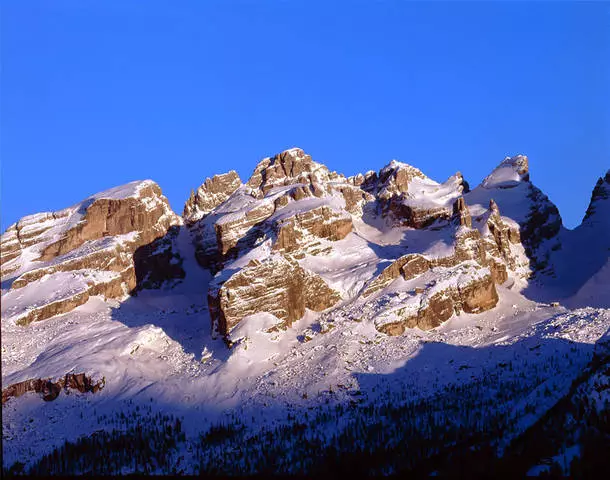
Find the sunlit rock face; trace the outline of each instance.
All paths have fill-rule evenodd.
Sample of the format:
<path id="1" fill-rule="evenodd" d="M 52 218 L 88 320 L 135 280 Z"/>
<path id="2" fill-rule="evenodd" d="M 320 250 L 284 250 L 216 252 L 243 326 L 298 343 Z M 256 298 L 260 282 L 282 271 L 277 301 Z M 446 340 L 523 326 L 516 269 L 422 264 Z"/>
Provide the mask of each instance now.
<path id="1" fill-rule="evenodd" d="M 261 261 L 253 260 L 221 283 L 214 284 L 210 289 L 209 298 L 210 310 L 215 331 L 226 334 L 244 318 L 257 313 L 270 313 L 276 316 L 284 325 L 288 326 L 303 316 L 306 308 L 318 312 L 333 306 L 340 300 L 340 295 L 332 289 L 318 276 L 305 270 L 294 261 L 280 255 L 274 255 Z"/>
<path id="2" fill-rule="evenodd" d="M 83 304 L 93 295 L 100 295 L 106 298 L 122 298 L 137 286 L 134 259 L 134 254 L 138 248 L 164 236 L 172 225 L 178 225 L 181 221 L 171 210 L 158 185 L 150 180 L 132 183 L 97 194 L 74 206 L 64 210 L 25 217 L 8 229 L 2 236 L 2 277 L 11 287 L 2 293 L 2 317 L 21 324 L 25 324 L 65 313 Z"/>
<path id="3" fill-rule="evenodd" d="M 184 207 L 183 214 L 185 221 L 192 222 L 200 219 L 229 198 L 242 184 L 238 174 L 234 170 L 227 173 L 218 175 L 207 179 L 196 191 L 192 192 Z"/>

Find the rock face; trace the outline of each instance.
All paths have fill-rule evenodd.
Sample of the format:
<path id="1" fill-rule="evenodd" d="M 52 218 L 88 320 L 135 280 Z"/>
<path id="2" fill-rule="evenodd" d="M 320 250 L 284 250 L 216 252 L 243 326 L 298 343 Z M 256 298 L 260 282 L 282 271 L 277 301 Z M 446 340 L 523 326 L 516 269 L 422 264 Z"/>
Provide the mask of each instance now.
<path id="1" fill-rule="evenodd" d="M 299 250 L 304 251 L 308 240 L 314 239 L 326 239 L 330 241 L 337 241 L 346 237 L 352 230 L 352 218 L 348 215 L 338 213 L 326 205 L 303 212 L 295 214 L 277 221 L 275 225 L 277 236 L 272 249 L 289 253 L 294 252 Z"/>
<path id="2" fill-rule="evenodd" d="M 436 289 L 424 290 L 421 294 L 421 299 L 419 303 L 415 303 L 415 308 L 411 308 L 399 309 L 392 322 L 384 319 L 375 323 L 378 330 L 389 335 L 400 335 L 408 328 L 420 328 L 426 330 L 434 328 L 462 311 L 466 313 L 479 313 L 495 307 L 498 301 L 498 297 L 492 277 L 488 270 L 477 270 L 477 275 L 473 277 L 462 278 L 458 276 L 455 283 Z"/>
<path id="3" fill-rule="evenodd" d="M 313 161 L 311 157 L 302 150 L 298 148 L 294 148 L 271 157 L 263 159 L 257 166 L 251 177 L 247 182 L 247 186 L 256 191 L 258 195 L 264 195 L 274 187 L 298 184 L 315 185 L 329 181 L 332 176 L 326 167 Z"/>
<path id="4" fill-rule="evenodd" d="M 12 286 L 8 291 L 2 290 L 2 317 L 23 325 L 67 312 L 86 302 L 93 295 L 101 295 L 107 298 L 123 297 L 137 286 L 134 251 L 165 235 L 171 226 L 179 224 L 180 220 L 171 210 L 158 185 L 151 181 L 132 182 L 132 183 L 97 194 L 74 206 L 59 212 L 39 214 L 23 218 L 2 236 L 2 278 Z"/>
<path id="5" fill-rule="evenodd" d="M 10 385 L 2 391 L 2 404 L 6 403 L 9 398 L 18 397 L 26 393 L 31 392 L 39 393 L 44 401 L 51 401 L 56 399 L 63 388 L 66 393 L 70 390 L 76 390 L 82 393 L 96 393 L 105 387 L 105 379 L 96 382 L 83 373 L 77 374 L 69 373 L 55 382 L 50 379 L 31 379 Z"/>
<path id="6" fill-rule="evenodd" d="M 144 289 L 159 288 L 168 281 L 184 279 L 186 274 L 182 266 L 185 259 L 179 254 L 176 245 L 176 241 L 180 231 L 180 227 L 176 226 L 171 226 L 166 235 L 155 240 L 151 243 L 143 245 L 135 250 L 133 254 L 133 260 L 136 278 L 136 283 L 135 292 Z"/>
<path id="7" fill-rule="evenodd" d="M 332 306 L 340 300 L 339 294 L 328 287 L 322 279 L 300 267 L 298 263 L 280 255 L 275 255 L 262 261 L 253 260 L 244 268 L 231 275 L 228 279 L 215 282 L 210 288 L 209 299 L 210 311 L 215 331 L 225 335 L 244 318 L 251 315 L 264 312 L 273 314 L 287 326 L 304 315 L 306 308 L 315 311 L 322 311 Z"/>
<path id="8" fill-rule="evenodd" d="M 215 330 L 226 337 L 242 318 L 262 312 L 274 314 L 282 324 L 288 325 L 303 315 L 306 309 L 317 311 L 329 308 L 341 299 L 341 294 L 329 287 L 323 279 L 297 262 L 305 257 L 331 253 L 333 244 L 346 238 L 353 230 L 353 215 L 360 213 L 366 203 L 375 200 L 372 195 L 348 182 L 346 178 L 330 171 L 299 149 L 291 149 L 260 161 L 245 186 L 234 191 L 230 197 L 206 216 L 188 226 L 195 240 L 196 256 L 199 264 L 218 274 L 209 291 L 210 314 Z M 250 263 L 242 259 L 253 257 Z"/>
<path id="9" fill-rule="evenodd" d="M 381 211 L 393 218 L 396 224 L 420 229 L 431 225 L 438 220 L 448 220 L 453 214 L 453 205 L 460 196 L 468 190 L 468 185 L 459 172 L 442 184 L 436 182 L 427 177 L 419 169 L 397 161 L 392 161 L 389 165 L 380 170 L 379 174 L 369 174 L 360 186 L 368 192 L 375 195 L 379 204 Z"/>
<path id="10" fill-rule="evenodd" d="M 511 258 L 503 243 L 508 234 L 499 214 L 479 229 L 474 227 L 469 208 L 463 194 L 470 189 L 459 172 L 442 184 L 436 183 L 414 167 L 394 161 L 377 173 L 373 172 L 348 178 L 331 172 L 298 148 L 261 160 L 244 188 L 239 188 L 203 218 L 188 226 L 194 236 L 198 262 L 217 274 L 208 291 L 210 313 L 215 331 L 225 336 L 244 319 L 259 313 L 270 313 L 286 326 L 304 314 L 306 309 L 321 311 L 331 308 L 341 300 L 350 300 L 350 295 L 332 289 L 323 277 L 310 270 L 308 265 L 316 265 L 311 256 L 327 257 L 341 254 L 341 245 L 355 241 L 360 235 L 355 229 L 356 222 L 369 221 L 371 215 L 390 222 L 397 228 L 436 229 L 451 237 L 453 244 L 452 252 L 442 256 L 426 254 L 425 250 L 402 255 L 370 280 L 361 291 L 361 299 L 371 298 L 372 302 L 398 279 L 408 281 L 426 275 L 439 276 L 438 269 L 460 272 L 465 264 L 479 272 L 470 283 L 465 283 L 445 300 L 448 292 L 440 291 L 428 296 L 430 308 L 420 308 L 415 320 L 399 322 L 402 327 L 383 327 L 384 332 L 395 332 L 411 324 L 424 328 L 432 328 L 458 311 L 482 311 L 493 307 L 498 300 L 494 282 L 501 283 L 506 281 Z"/>

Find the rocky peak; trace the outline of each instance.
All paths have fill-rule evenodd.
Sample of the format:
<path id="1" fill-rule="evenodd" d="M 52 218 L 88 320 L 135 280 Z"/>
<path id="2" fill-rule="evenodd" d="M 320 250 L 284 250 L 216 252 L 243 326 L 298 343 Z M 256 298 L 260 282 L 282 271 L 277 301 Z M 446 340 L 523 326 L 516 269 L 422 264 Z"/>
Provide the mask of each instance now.
<path id="1" fill-rule="evenodd" d="M 592 192 L 590 203 L 583 219 L 583 222 L 588 221 L 596 214 L 598 210 L 602 210 L 604 204 L 606 209 L 610 209 L 608 200 L 610 197 L 610 170 L 608 170 L 604 177 L 599 178 Z M 604 219 L 607 223 L 608 218 Z"/>
<path id="2" fill-rule="evenodd" d="M 312 184 L 329 181 L 331 175 L 327 167 L 312 160 L 312 157 L 299 148 L 293 148 L 277 154 L 273 157 L 268 157 L 259 162 L 246 185 L 251 188 L 260 191 L 263 196 L 274 187 L 291 185 L 301 183 Z"/>
<path id="3" fill-rule="evenodd" d="M 471 216 L 467 205 L 463 197 L 458 197 L 458 199 L 454 202 L 453 207 L 453 215 L 457 218 L 459 225 L 464 226 L 471 228 L 472 224 Z"/>
<path id="4" fill-rule="evenodd" d="M 459 172 L 449 178 L 446 182 L 439 184 L 425 175 L 418 169 L 410 165 L 393 160 L 377 174 L 367 174 L 360 187 L 367 192 L 375 196 L 383 214 L 395 224 L 419 229 L 429 226 L 438 220 L 449 220 L 453 214 L 453 204 L 458 197 L 468 190 L 468 185 Z"/>
<path id="5" fill-rule="evenodd" d="M 408 192 L 410 183 L 416 178 L 425 179 L 429 179 L 420 170 L 405 163 L 394 160 L 380 170 L 378 174 L 368 172 L 361 188 L 376 194 L 381 198 L 386 200 L 395 195 Z"/>
<path id="6" fill-rule="evenodd" d="M 470 188 L 469 184 L 464 178 L 461 172 L 458 171 L 458 172 L 449 179 L 450 181 L 453 177 L 461 189 L 461 193 L 465 194 L 469 192 Z"/>
<path id="7" fill-rule="evenodd" d="M 489 209 L 492 214 L 492 215 L 499 216 L 499 208 L 496 202 L 495 202 L 492 197 L 489 202 Z"/>
<path id="8" fill-rule="evenodd" d="M 552 274 L 552 266 L 550 262 L 550 252 L 561 248 L 559 237 L 562 227 L 562 221 L 557 207 L 530 181 L 527 156 L 518 155 L 513 157 L 506 157 L 483 181 L 480 185 L 466 195 L 466 200 L 476 215 L 481 215 L 489 208 L 489 214 L 487 218 L 491 218 L 496 224 L 501 219 L 504 224 L 509 223 L 512 238 L 518 238 L 524 249 L 525 259 L 519 262 L 522 266 L 527 264 L 527 272 L 523 271 L 523 275 L 528 276 L 544 272 Z"/>
<path id="9" fill-rule="evenodd" d="M 529 182 L 529 168 L 527 156 L 521 155 L 517 155 L 513 157 L 506 157 L 484 180 L 482 184 L 483 188 L 511 188 L 517 185 L 521 182 Z"/>
<path id="10" fill-rule="evenodd" d="M 215 175 L 211 178 L 207 178 L 203 184 L 198 188 L 196 192 L 192 192 L 184 207 L 183 216 L 187 222 L 191 223 L 200 219 L 229 198 L 242 184 L 241 180 L 237 172 L 233 171 L 223 174 Z"/>

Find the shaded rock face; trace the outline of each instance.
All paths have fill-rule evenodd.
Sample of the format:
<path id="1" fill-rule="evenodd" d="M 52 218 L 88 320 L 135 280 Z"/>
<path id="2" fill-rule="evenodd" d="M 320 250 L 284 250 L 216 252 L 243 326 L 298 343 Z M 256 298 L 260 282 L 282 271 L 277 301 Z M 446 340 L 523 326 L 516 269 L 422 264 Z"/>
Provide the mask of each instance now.
<path id="1" fill-rule="evenodd" d="M 56 399 L 63 389 L 67 394 L 71 390 L 75 390 L 81 393 L 96 393 L 105 387 L 105 379 L 95 382 L 88 376 L 83 373 L 77 374 L 69 373 L 55 382 L 48 379 L 31 379 L 10 385 L 2 391 L 2 404 L 6 403 L 10 398 L 17 398 L 29 392 L 39 393 L 44 401 L 51 401 Z"/>
<path id="2" fill-rule="evenodd" d="M 451 217 L 451 211 L 445 207 L 419 208 L 402 203 L 399 199 L 393 198 L 388 201 L 387 206 L 388 210 L 393 214 L 394 218 L 400 220 L 403 225 L 418 229 L 426 228 L 434 223 L 438 220 L 445 220 Z"/>
<path id="3" fill-rule="evenodd" d="M 263 261 L 253 260 L 244 268 L 233 274 L 229 278 L 210 287 L 208 299 L 214 330 L 221 334 L 225 335 L 244 318 L 250 315 L 264 312 L 273 314 L 287 326 L 304 315 L 306 308 L 315 311 L 322 311 L 332 306 L 340 300 L 340 295 L 328 287 L 324 281 L 316 275 L 306 271 L 295 262 L 280 255 L 276 255 Z"/>
<path id="4" fill-rule="evenodd" d="M 468 208 L 463 197 L 459 197 L 455 202 L 453 206 L 453 216 L 457 218 L 459 225 L 464 226 L 470 228 L 472 227 L 472 221 L 470 213 Z"/>
<path id="5" fill-rule="evenodd" d="M 542 251 L 538 248 L 546 241 L 555 239 L 562 227 L 562 219 L 556 206 L 551 203 L 547 196 L 542 193 L 539 189 L 531 185 L 531 190 L 529 196 L 532 202 L 532 206 L 529 213 L 526 223 L 521 226 L 520 237 L 528 255 L 530 257 L 532 269 L 536 272 L 545 270 L 549 261 L 549 254 L 548 250 L 559 247 L 557 240 L 547 247 L 547 251 Z"/>
<path id="6" fill-rule="evenodd" d="M 584 222 L 593 217 L 597 210 L 601 210 L 600 205 L 607 202 L 610 197 L 610 170 L 608 170 L 604 177 L 599 178 L 593 190 L 590 202 L 582 222 Z"/>
<path id="7" fill-rule="evenodd" d="M 203 184 L 198 188 L 196 192 L 192 192 L 184 207 L 183 216 L 186 222 L 193 222 L 198 220 L 228 199 L 242 184 L 238 174 L 234 171 L 229 172 L 221 175 L 216 175 L 211 178 L 207 178 Z"/>
<path id="8" fill-rule="evenodd" d="M 3 264 L 3 279 L 11 283 L 11 289 L 2 293 L 2 317 L 23 325 L 65 313 L 85 303 L 92 295 L 101 295 L 107 298 L 120 298 L 136 288 L 137 282 L 134 254 L 139 248 L 165 235 L 171 226 L 181 222 L 171 210 L 158 185 L 151 181 L 135 182 L 97 194 L 81 203 L 60 212 L 33 215 L 22 219 L 2 236 L 2 245 L 12 252 L 12 258 Z M 20 300 L 21 296 L 31 300 L 29 305 Z"/>
<path id="9" fill-rule="evenodd" d="M 159 288 L 167 282 L 174 280 L 179 280 L 184 279 L 186 275 L 182 266 L 184 259 L 180 255 L 174 244 L 179 233 L 179 226 L 174 226 L 169 228 L 168 233 L 164 236 L 157 239 L 151 243 L 137 248 L 133 255 L 136 279 L 136 286 L 132 293 L 144 289 Z"/>

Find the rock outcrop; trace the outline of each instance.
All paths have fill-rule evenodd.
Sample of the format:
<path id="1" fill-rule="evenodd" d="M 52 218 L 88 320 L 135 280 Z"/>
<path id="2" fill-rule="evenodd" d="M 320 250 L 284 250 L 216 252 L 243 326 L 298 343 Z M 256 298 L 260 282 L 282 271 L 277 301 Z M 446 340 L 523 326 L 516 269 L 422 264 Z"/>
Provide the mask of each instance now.
<path id="1" fill-rule="evenodd" d="M 346 237 L 353 230 L 352 217 L 335 211 L 325 205 L 302 212 L 295 213 L 285 218 L 278 219 L 274 226 L 277 236 L 272 249 L 288 253 L 297 251 L 315 253 L 311 251 L 312 243 L 319 245 L 318 239 L 325 239 L 331 241 L 337 241 Z"/>
<path id="2" fill-rule="evenodd" d="M 428 227 L 438 220 L 448 220 L 453 214 L 453 206 L 456 200 L 468 190 L 468 185 L 459 172 L 442 184 L 437 183 L 426 176 L 418 169 L 409 165 L 393 160 L 389 165 L 380 170 L 379 174 L 368 174 L 360 185 L 362 189 L 374 195 L 385 215 L 391 216 L 397 224 L 419 229 Z"/>
<path id="3" fill-rule="evenodd" d="M 254 172 L 246 185 L 255 191 L 255 195 L 262 197 L 275 187 L 298 184 L 313 185 L 319 188 L 321 184 L 329 181 L 333 176 L 325 166 L 313 161 L 310 155 L 308 155 L 302 150 L 298 148 L 294 148 L 264 159 L 257 166 Z"/>
<path id="4" fill-rule="evenodd" d="M 75 390 L 81 393 L 96 393 L 105 387 L 105 378 L 98 381 L 94 381 L 84 373 L 77 374 L 69 373 L 55 382 L 50 379 L 33 379 L 27 380 L 10 385 L 2 391 L 2 404 L 6 403 L 10 398 L 17 398 L 29 392 L 39 393 L 44 401 L 51 401 L 56 399 L 63 389 L 67 394 L 71 390 Z"/>

